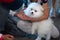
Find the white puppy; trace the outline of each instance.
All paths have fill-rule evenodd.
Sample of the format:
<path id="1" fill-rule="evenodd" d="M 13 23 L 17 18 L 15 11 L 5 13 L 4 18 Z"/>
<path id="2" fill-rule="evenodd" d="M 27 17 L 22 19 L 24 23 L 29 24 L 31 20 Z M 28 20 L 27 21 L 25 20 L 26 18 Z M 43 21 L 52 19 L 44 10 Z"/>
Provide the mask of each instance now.
<path id="1" fill-rule="evenodd" d="M 40 21 L 41 22 L 33 22 L 32 27 L 32 34 L 37 33 L 38 34 L 38 38 L 37 36 L 36 40 L 41 40 L 42 37 L 46 38 L 46 40 L 50 40 L 50 38 L 51 36 L 55 38 L 59 36 L 59 32 L 57 28 L 53 25 L 53 21 L 49 18 L 48 19 Z M 25 15 L 26 15 L 32 18 L 37 18 L 43 15 L 44 13 L 43 12 L 44 10 L 40 4 L 36 3 L 31 3 L 24 11 Z"/>

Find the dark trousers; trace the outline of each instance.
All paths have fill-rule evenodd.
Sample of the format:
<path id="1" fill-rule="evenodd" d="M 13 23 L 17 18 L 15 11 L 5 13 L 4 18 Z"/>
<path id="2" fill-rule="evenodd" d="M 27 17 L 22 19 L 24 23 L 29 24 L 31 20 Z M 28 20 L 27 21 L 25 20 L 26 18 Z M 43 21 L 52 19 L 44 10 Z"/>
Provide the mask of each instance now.
<path id="1" fill-rule="evenodd" d="M 26 33 L 21 30 L 18 28 L 17 27 L 15 23 L 14 25 L 14 23 L 11 19 L 11 22 L 9 18 L 7 17 L 9 16 L 10 18 L 9 13 L 9 10 L 0 5 L 0 33 L 9 34 L 15 35 L 18 36 L 25 36 Z"/>
<path id="2" fill-rule="evenodd" d="M 0 32 L 4 31 L 5 29 L 5 23 L 7 22 L 9 10 L 6 9 L 0 5 Z"/>

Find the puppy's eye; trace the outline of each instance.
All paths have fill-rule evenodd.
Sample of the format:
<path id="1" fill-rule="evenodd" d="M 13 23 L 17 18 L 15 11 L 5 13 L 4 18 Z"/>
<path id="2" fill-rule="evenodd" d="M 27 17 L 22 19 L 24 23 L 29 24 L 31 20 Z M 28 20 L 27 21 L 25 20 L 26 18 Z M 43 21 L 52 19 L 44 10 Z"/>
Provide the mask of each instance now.
<path id="1" fill-rule="evenodd" d="M 34 11 L 37 12 L 37 10 Z"/>

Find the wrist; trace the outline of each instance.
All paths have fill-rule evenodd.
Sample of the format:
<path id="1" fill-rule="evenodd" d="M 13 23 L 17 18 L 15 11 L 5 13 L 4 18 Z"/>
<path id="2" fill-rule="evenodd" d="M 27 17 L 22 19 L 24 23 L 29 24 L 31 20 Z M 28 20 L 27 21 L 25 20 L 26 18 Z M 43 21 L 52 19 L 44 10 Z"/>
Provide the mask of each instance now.
<path id="1" fill-rule="evenodd" d="M 38 22 L 42 20 L 39 18 L 32 18 L 31 21 L 34 22 Z"/>

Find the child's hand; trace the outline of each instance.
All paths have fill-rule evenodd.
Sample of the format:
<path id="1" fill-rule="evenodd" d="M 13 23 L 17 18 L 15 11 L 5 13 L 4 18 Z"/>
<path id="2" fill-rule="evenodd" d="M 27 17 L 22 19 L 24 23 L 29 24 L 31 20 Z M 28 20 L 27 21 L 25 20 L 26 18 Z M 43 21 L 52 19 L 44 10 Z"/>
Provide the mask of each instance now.
<path id="1" fill-rule="evenodd" d="M 20 19 L 25 20 L 30 20 L 30 17 L 26 16 L 23 11 L 25 11 L 23 9 L 21 10 L 16 14 L 14 15 L 16 16 Z"/>
<path id="2" fill-rule="evenodd" d="M 17 17 L 23 20 L 30 20 L 30 17 L 29 17 L 24 14 L 18 14 L 18 16 Z"/>
<path id="3" fill-rule="evenodd" d="M 14 40 L 14 37 L 11 35 L 7 35 L 9 34 L 5 35 L 2 36 L 4 36 L 3 39 L 4 40 Z"/>

